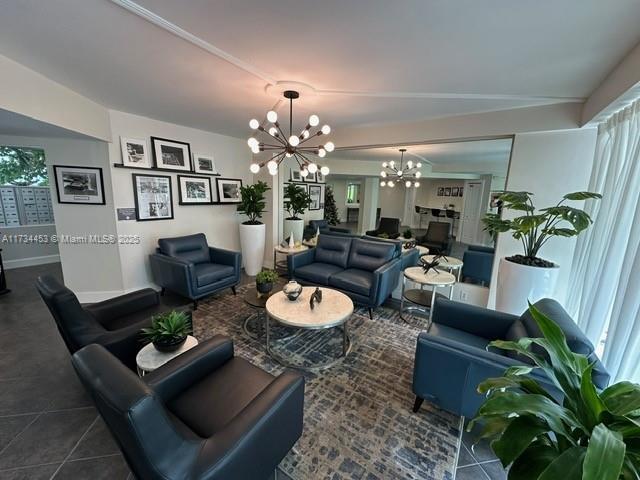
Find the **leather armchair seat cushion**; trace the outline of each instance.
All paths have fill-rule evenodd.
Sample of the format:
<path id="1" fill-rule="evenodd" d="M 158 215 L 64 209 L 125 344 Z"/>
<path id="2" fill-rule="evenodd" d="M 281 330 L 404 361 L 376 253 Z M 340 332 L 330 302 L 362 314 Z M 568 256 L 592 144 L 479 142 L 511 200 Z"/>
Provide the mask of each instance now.
<path id="1" fill-rule="evenodd" d="M 370 296 L 372 284 L 373 284 L 373 273 L 366 270 L 351 268 L 332 275 L 329 279 L 329 285 L 341 289 L 354 292 L 367 297 Z"/>
<path id="2" fill-rule="evenodd" d="M 376 241 L 370 241 L 362 239 L 353 239 L 351 249 L 349 256 L 348 265 L 349 268 L 371 271 L 371 272 L 393 259 L 396 249 L 396 245 L 391 243 Z"/>
<path id="3" fill-rule="evenodd" d="M 352 238 L 332 235 L 320 235 L 318 241 L 315 251 L 315 261 L 322 263 L 335 265 L 343 269 L 347 267 L 349 257 L 349 253 L 351 248 Z"/>
<path id="4" fill-rule="evenodd" d="M 443 325 L 435 323 L 433 323 L 429 330 L 429 334 L 435 336 L 458 342 L 467 346 L 477 348 L 481 350 L 485 350 L 490 341 L 478 335 L 471 334 L 467 332 Z"/>
<path id="5" fill-rule="evenodd" d="M 308 282 L 315 283 L 322 285 L 329 285 L 329 278 L 336 273 L 343 271 L 342 267 L 326 263 L 317 262 L 295 269 L 295 276 Z"/>
<path id="6" fill-rule="evenodd" d="M 178 258 L 196 264 L 210 262 L 209 248 L 207 243 L 206 236 L 202 233 L 180 237 L 164 238 L 158 239 L 158 244 L 160 252 L 168 256 Z"/>
<path id="7" fill-rule="evenodd" d="M 209 263 L 194 264 L 194 271 L 198 287 L 206 286 L 228 277 L 234 277 L 235 271 L 232 266 Z"/>
<path id="8" fill-rule="evenodd" d="M 234 357 L 213 373 L 186 389 L 176 398 L 169 402 L 168 407 L 173 414 L 190 429 L 203 438 L 210 437 L 223 428 L 235 417 L 274 380 L 273 376 L 239 357 Z"/>

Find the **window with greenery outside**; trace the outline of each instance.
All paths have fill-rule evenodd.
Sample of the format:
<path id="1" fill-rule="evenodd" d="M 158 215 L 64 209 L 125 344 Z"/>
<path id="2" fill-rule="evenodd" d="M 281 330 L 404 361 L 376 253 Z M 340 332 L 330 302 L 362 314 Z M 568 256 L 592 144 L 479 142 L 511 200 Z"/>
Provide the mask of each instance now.
<path id="1" fill-rule="evenodd" d="M 0 146 L 0 185 L 23 186 L 48 186 L 49 184 L 44 150 L 39 148 L 6 146 Z"/>

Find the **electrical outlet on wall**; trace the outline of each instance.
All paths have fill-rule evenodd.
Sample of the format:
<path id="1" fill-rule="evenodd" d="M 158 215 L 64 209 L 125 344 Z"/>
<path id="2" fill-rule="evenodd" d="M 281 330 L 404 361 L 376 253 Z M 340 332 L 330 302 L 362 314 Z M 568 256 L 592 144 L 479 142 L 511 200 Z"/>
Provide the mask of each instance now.
<path id="1" fill-rule="evenodd" d="M 460 293 L 460 300 L 462 301 L 466 301 L 468 298 L 467 292 L 464 290 L 463 289 Z"/>

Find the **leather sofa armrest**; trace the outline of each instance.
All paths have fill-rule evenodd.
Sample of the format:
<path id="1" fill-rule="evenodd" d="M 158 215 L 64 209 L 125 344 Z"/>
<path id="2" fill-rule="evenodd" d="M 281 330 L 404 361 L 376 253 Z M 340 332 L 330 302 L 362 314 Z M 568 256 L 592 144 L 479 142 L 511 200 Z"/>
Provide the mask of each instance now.
<path id="1" fill-rule="evenodd" d="M 377 237 L 378 233 L 378 232 L 377 228 L 376 230 L 372 230 L 366 231 L 365 235 L 370 236 Z"/>
<path id="2" fill-rule="evenodd" d="M 216 335 L 210 339 L 183 353 L 157 369 L 144 376 L 144 381 L 165 401 L 169 401 L 184 390 L 224 364 L 234 357 L 233 341 L 227 337 L 220 335 Z"/>
<path id="3" fill-rule="evenodd" d="M 239 274 L 242 262 L 242 257 L 240 252 L 222 249 L 214 247 L 209 247 L 209 254 L 211 262 L 217 264 L 233 266 L 236 271 Z"/>
<path id="4" fill-rule="evenodd" d="M 453 301 L 438 297 L 437 296 L 434 308 L 432 320 L 435 323 L 460 330 L 491 340 L 503 339 L 507 331 L 518 317 L 513 315 L 485 308 Z"/>
<path id="5" fill-rule="evenodd" d="M 376 306 L 381 305 L 391 294 L 398 284 L 402 262 L 401 258 L 396 258 L 381 266 L 373 272 L 373 280 L 372 291 L 373 301 Z"/>
<path id="6" fill-rule="evenodd" d="M 157 253 L 150 255 L 150 263 L 155 283 L 164 288 L 167 288 L 186 297 L 191 297 L 190 287 L 196 285 L 196 280 L 194 272 L 194 264 L 176 257 L 172 257 L 162 254 Z"/>
<path id="7" fill-rule="evenodd" d="M 156 307 L 159 303 L 159 297 L 157 292 L 151 288 L 147 288 L 116 297 L 100 302 L 83 307 L 97 319 L 102 325 L 104 321 L 129 315 L 145 309 Z"/>
<path id="8" fill-rule="evenodd" d="M 332 232 L 348 234 L 352 233 L 351 232 L 351 230 L 346 228 L 336 227 L 329 227 L 329 231 Z"/>
<path id="9" fill-rule="evenodd" d="M 396 239 L 400 237 L 400 233 L 398 232 L 394 233 L 388 234 L 388 237 L 391 239 Z"/>
<path id="10" fill-rule="evenodd" d="M 136 358 L 137 354 L 144 345 L 142 341 L 140 324 L 129 326 L 118 330 L 107 332 L 95 338 L 91 343 L 95 343 L 101 345 L 120 360 L 123 363 L 132 370 L 136 371 Z"/>
<path id="11" fill-rule="evenodd" d="M 304 386 L 304 378 L 302 374 L 286 371 L 275 379 L 230 422 L 206 441 L 200 453 L 195 477 L 204 479 L 261 478 L 271 473 L 266 466 L 273 463 L 273 467 L 290 449 L 301 435 L 303 426 Z"/>
<path id="12" fill-rule="evenodd" d="M 315 248 L 310 248 L 310 249 L 300 252 L 288 255 L 287 258 L 287 264 L 289 272 L 293 274 L 296 269 L 309 264 L 313 263 L 315 258 Z"/>

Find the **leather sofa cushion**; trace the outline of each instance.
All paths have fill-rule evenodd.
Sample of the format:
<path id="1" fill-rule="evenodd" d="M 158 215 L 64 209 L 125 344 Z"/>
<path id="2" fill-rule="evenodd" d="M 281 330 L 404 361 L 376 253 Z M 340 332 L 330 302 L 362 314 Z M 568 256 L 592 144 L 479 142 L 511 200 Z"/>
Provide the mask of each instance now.
<path id="1" fill-rule="evenodd" d="M 329 285 L 329 279 L 332 275 L 342 271 L 343 269 L 335 265 L 319 262 L 315 262 L 295 269 L 295 276 L 308 282 L 323 285 Z"/>
<path id="2" fill-rule="evenodd" d="M 352 242 L 348 263 L 349 268 L 373 271 L 390 261 L 394 256 L 396 248 L 394 244 L 377 241 L 372 241 L 361 239 L 354 239 Z"/>
<path id="3" fill-rule="evenodd" d="M 168 256 L 182 259 L 196 264 L 201 263 L 210 262 L 209 250 L 205 235 L 201 233 L 197 234 L 180 237 L 164 238 L 158 240 L 158 244 L 160 252 Z"/>
<path id="4" fill-rule="evenodd" d="M 192 385 L 169 403 L 168 408 L 179 420 L 201 437 L 207 438 L 218 432 L 243 410 L 253 399 L 273 381 L 273 376 L 243 359 L 238 357 L 234 357 L 213 373 L 207 376 L 199 382 Z"/>
<path id="5" fill-rule="evenodd" d="M 234 275 L 235 271 L 232 266 L 208 263 L 194 264 L 194 271 L 196 278 L 198 287 L 201 287 L 209 285 L 223 279 Z"/>
<path id="6" fill-rule="evenodd" d="M 318 238 L 318 242 L 315 251 L 315 261 L 317 262 L 335 265 L 343 268 L 347 268 L 349 253 L 351 248 L 352 238 L 332 235 L 320 235 Z"/>
<path id="7" fill-rule="evenodd" d="M 352 268 L 333 274 L 329 279 L 329 285 L 344 290 L 357 293 L 367 297 L 369 296 L 373 282 L 373 274 L 366 270 Z"/>
<path id="8" fill-rule="evenodd" d="M 329 230 L 329 226 L 327 220 L 312 220 L 310 221 L 309 222 L 309 226 L 314 230 L 314 234 L 318 229 L 322 232 L 328 230 Z"/>

